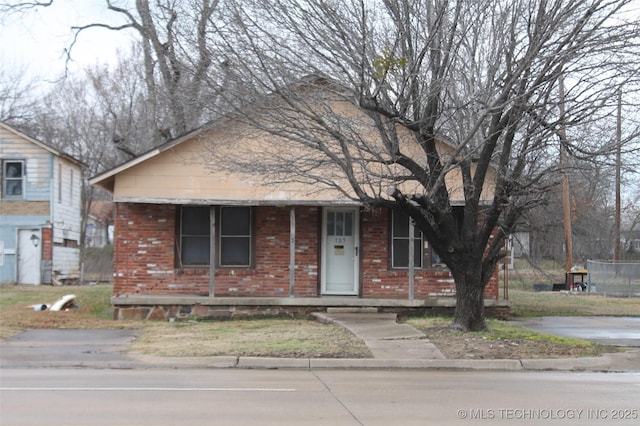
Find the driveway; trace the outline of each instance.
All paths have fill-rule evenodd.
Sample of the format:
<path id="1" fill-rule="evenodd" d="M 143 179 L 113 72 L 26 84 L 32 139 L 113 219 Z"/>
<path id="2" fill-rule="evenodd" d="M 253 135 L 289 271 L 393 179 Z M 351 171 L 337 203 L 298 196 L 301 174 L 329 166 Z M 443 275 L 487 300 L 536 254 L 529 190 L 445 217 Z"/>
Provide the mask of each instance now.
<path id="1" fill-rule="evenodd" d="M 591 316 L 583 317 L 560 316 L 558 317 L 548 317 L 530 318 L 516 321 L 517 323 L 533 330 L 553 335 L 581 339 L 601 344 L 623 346 L 640 347 L 640 317 L 611 317 Z"/>
<path id="2" fill-rule="evenodd" d="M 0 365 L 4 368 L 27 367 L 89 367 L 128 368 L 135 362 L 125 353 L 137 336 L 136 331 L 128 330 L 116 330 L 102 329 L 96 330 L 74 329 L 34 329 L 27 330 L 1 342 L 0 359 Z"/>

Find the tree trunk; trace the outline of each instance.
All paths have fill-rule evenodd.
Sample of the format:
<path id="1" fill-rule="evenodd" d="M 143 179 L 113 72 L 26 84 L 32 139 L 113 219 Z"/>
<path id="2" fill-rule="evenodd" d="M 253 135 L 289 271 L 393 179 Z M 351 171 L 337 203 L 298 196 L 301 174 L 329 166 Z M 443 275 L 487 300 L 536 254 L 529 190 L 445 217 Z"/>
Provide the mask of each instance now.
<path id="1" fill-rule="evenodd" d="M 481 281 L 480 274 L 476 274 L 465 271 L 459 274 L 454 274 L 454 278 L 456 283 L 456 306 L 453 321 L 451 327 L 463 331 L 481 331 L 487 329 L 484 312 L 484 286 Z"/>

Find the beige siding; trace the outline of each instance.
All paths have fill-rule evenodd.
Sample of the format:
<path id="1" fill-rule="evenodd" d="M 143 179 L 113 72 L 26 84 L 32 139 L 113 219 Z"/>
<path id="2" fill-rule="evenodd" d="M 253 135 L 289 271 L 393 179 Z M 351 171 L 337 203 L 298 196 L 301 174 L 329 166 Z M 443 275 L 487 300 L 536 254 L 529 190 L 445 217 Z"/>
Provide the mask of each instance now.
<path id="1" fill-rule="evenodd" d="M 239 203 L 262 204 L 305 204 L 357 204 L 357 198 L 341 169 L 327 162 L 325 156 L 298 143 L 250 128 L 242 123 L 227 121 L 217 128 L 202 131 L 139 159 L 120 169 L 111 177 L 99 182 L 108 187 L 113 178 L 114 201 L 170 203 Z M 352 150 L 350 157 L 356 159 L 355 178 L 365 183 L 371 176 L 388 175 L 389 170 L 379 162 L 379 158 L 389 159 L 382 144 L 369 116 L 348 102 L 340 102 L 332 107 L 343 111 L 351 130 L 354 143 L 348 149 Z M 426 167 L 426 156 L 410 133 L 401 127 L 397 127 L 401 151 Z M 396 179 L 381 180 L 377 179 L 362 185 L 371 198 L 386 197 L 389 190 L 396 185 Z M 445 180 L 454 203 L 462 203 L 464 199 L 459 171 L 452 167 Z M 343 191 L 295 176 L 299 167 L 324 163 L 321 169 L 317 167 L 312 171 L 334 184 Z M 282 164 L 292 165 L 290 172 L 280 174 L 277 185 L 269 174 L 254 170 L 253 164 L 271 170 L 280 168 Z M 403 183 L 398 187 L 404 194 L 423 194 L 424 188 L 410 183 Z M 227 171 L 228 159 L 243 158 L 246 165 L 242 170 Z M 438 147 L 445 161 L 455 155 L 451 146 L 439 142 Z M 342 147 L 328 139 L 325 143 L 337 156 L 343 156 Z M 483 195 L 486 200 L 493 194 L 492 180 L 488 179 Z M 390 171 L 400 176 L 407 172 L 397 167 L 389 166 Z M 366 144 L 372 152 L 359 149 Z"/>
<path id="2" fill-rule="evenodd" d="M 240 173 L 230 174 L 226 172 L 217 172 L 203 163 L 203 154 L 206 150 L 201 140 L 192 140 L 186 142 L 119 173 L 115 181 L 114 200 L 133 200 L 150 201 L 154 199 L 165 202 L 172 200 L 179 200 L 183 202 L 201 202 L 205 200 L 264 203 L 269 202 L 312 202 L 321 203 L 340 202 L 349 203 L 348 199 L 336 191 L 328 189 L 319 192 L 317 186 L 310 187 L 300 183 L 291 183 L 278 185 L 266 183 L 262 176 Z M 447 175 L 447 186 L 452 194 L 452 200 L 462 201 L 463 197 L 459 172 L 455 170 Z M 493 190 L 492 182 L 490 178 L 483 192 L 483 198 L 491 197 Z M 413 192 L 406 187 L 402 190 L 408 193 Z M 348 188 L 346 180 L 342 188 Z"/>
<path id="3" fill-rule="evenodd" d="M 212 171 L 203 161 L 203 154 L 206 150 L 202 140 L 191 140 L 118 174 L 114 190 L 115 200 L 127 199 L 154 199 L 165 200 L 172 199 L 197 201 L 198 200 L 221 200 L 242 202 L 252 200 L 257 202 L 264 201 L 329 201 L 342 198 L 333 192 L 327 191 L 323 193 L 311 194 L 309 188 L 301 184 L 273 185 L 265 184 L 261 176 L 253 176 L 249 173 L 235 174 Z"/>

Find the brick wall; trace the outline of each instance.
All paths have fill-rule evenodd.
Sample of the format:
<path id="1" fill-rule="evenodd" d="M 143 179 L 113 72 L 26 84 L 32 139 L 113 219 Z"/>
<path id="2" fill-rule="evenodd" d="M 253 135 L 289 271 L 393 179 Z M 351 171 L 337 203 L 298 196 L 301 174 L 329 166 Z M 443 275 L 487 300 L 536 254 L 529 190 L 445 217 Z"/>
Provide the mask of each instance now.
<path id="1" fill-rule="evenodd" d="M 53 252 L 53 230 L 51 225 L 47 225 L 41 229 L 42 235 L 42 242 L 41 240 L 42 248 L 41 259 L 44 261 L 51 261 Z"/>
<path id="2" fill-rule="evenodd" d="M 190 276 L 176 273 L 174 254 L 175 215 L 176 207 L 171 205 L 135 204 L 117 203 L 115 210 L 114 267 L 114 294 L 187 294 L 204 295 L 208 294 L 208 277 L 202 274 Z"/>
<path id="3" fill-rule="evenodd" d="M 217 268 L 215 276 L 215 292 L 217 296 L 289 297 L 290 276 L 290 209 L 281 207 L 258 207 L 254 209 L 256 230 L 255 235 L 255 268 Z M 313 297 L 318 295 L 318 249 L 317 238 L 318 218 L 317 207 L 296 207 L 296 231 L 295 278 L 294 295 L 300 297 Z"/>
<path id="4" fill-rule="evenodd" d="M 170 294 L 209 295 L 209 268 L 175 268 L 175 234 L 176 206 L 168 205 L 116 203 L 115 213 L 114 294 Z M 290 209 L 286 207 L 256 207 L 255 211 L 255 268 L 215 268 L 215 296 L 289 297 L 289 251 Z M 406 270 L 391 270 L 388 265 L 388 212 L 384 210 L 371 210 L 362 213 L 361 276 L 361 293 L 363 298 L 408 298 L 408 275 Z M 319 295 L 319 246 L 320 210 L 316 207 L 296 207 L 295 278 L 294 296 L 299 297 L 314 297 Z M 442 296 L 454 294 L 453 280 L 446 269 L 416 270 L 414 293 L 416 299 Z M 497 292 L 497 276 L 487 287 L 486 295 L 493 298 Z"/>
<path id="5" fill-rule="evenodd" d="M 2 215 L 13 216 L 50 216 L 50 205 L 49 201 L 37 201 L 15 200 L 2 200 Z"/>
<path id="6" fill-rule="evenodd" d="M 42 279 L 43 284 L 52 284 L 53 254 L 53 227 L 49 224 L 41 229 L 41 236 L 42 238 L 41 245 Z"/>
<path id="7" fill-rule="evenodd" d="M 175 231 L 176 207 L 166 205 L 117 203 L 115 213 L 114 294 L 182 294 L 209 295 L 209 268 L 175 268 Z M 290 218 L 289 208 L 259 207 L 254 210 L 256 227 L 255 240 L 255 268 L 217 268 L 214 275 L 215 296 L 258 296 L 289 297 L 289 240 Z M 318 218 L 317 208 L 299 207 L 296 211 L 296 237 L 295 296 L 318 296 L 318 245 L 317 240 Z"/>
<path id="8" fill-rule="evenodd" d="M 389 211 L 385 209 L 365 210 L 362 215 L 362 253 L 361 266 L 362 298 L 408 298 L 409 294 L 408 270 L 392 269 L 389 265 L 389 231 Z M 455 295 L 455 286 L 452 276 L 446 268 L 436 268 L 434 269 L 416 269 L 414 279 L 414 298 L 421 299 Z M 485 296 L 495 298 L 498 291 L 497 272 L 485 289 Z"/>

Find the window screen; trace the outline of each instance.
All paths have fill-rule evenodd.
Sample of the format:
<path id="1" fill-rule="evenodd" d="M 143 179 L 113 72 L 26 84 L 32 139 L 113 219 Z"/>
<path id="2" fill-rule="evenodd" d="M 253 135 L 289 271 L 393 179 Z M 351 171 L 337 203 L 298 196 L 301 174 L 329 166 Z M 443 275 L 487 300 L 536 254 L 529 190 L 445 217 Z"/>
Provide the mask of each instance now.
<path id="1" fill-rule="evenodd" d="M 409 264 L 409 227 L 412 226 L 409 216 L 405 213 L 393 211 L 392 214 L 392 268 L 408 268 Z M 414 233 L 414 265 L 417 269 L 422 267 L 423 251 L 423 247 L 422 232 L 415 228 Z"/>
<path id="2" fill-rule="evenodd" d="M 223 266 L 251 266 L 251 207 L 220 207 L 220 265 Z"/>
<path id="3" fill-rule="evenodd" d="M 208 265 L 210 257 L 210 207 L 205 207 L 183 206 L 181 210 L 181 259 L 183 265 Z"/>

